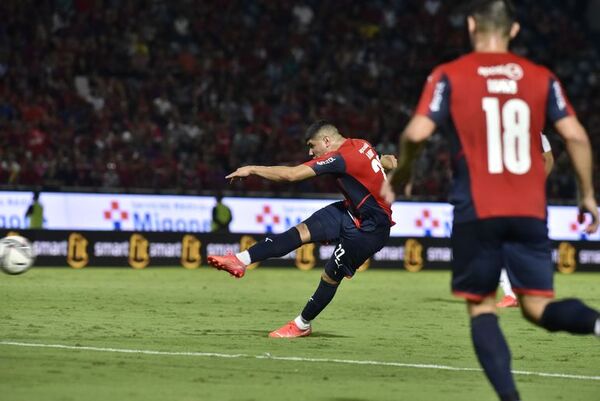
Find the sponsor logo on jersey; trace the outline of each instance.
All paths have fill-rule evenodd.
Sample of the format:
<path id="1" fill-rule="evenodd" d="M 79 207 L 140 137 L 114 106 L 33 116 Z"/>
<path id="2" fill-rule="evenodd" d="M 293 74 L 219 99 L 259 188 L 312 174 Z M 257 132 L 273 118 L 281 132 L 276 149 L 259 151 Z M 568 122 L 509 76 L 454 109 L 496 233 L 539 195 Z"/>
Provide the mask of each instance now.
<path id="1" fill-rule="evenodd" d="M 440 109 L 441 103 L 443 99 L 443 93 L 446 86 L 445 82 L 441 81 L 436 84 L 434 92 L 433 97 L 430 103 L 429 108 L 432 112 L 438 112 Z"/>
<path id="2" fill-rule="evenodd" d="M 557 107 L 561 110 L 563 110 L 566 106 L 566 102 L 562 92 L 562 90 L 559 83 L 555 81 L 552 86 L 554 91 L 555 97 L 556 97 Z"/>
<path id="3" fill-rule="evenodd" d="M 485 77 L 496 76 L 504 76 L 509 79 L 516 80 L 520 80 L 523 76 L 523 71 L 522 67 L 518 64 L 514 63 L 507 63 L 507 64 L 492 66 L 482 66 L 478 67 L 477 71 L 478 75 Z"/>
<path id="4" fill-rule="evenodd" d="M 517 81 L 509 79 L 487 79 L 487 89 L 489 93 L 494 94 L 516 94 L 518 91 Z"/>
<path id="5" fill-rule="evenodd" d="M 329 164 L 335 161 L 337 159 L 334 157 L 329 157 L 328 159 L 321 161 L 317 161 L 316 164 L 321 166 Z"/>

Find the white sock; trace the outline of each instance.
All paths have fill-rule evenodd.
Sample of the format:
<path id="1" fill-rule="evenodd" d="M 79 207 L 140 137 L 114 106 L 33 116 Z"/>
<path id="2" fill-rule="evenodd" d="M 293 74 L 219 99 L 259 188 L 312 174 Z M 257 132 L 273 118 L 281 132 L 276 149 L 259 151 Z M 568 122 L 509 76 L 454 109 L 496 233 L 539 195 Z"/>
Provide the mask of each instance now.
<path id="1" fill-rule="evenodd" d="M 600 337 L 600 319 L 599 317 L 596 321 L 595 325 L 594 332 L 595 335 Z"/>
<path id="2" fill-rule="evenodd" d="M 248 251 L 246 250 L 235 255 L 243 264 L 247 265 L 251 264 L 251 259 Z"/>
<path id="3" fill-rule="evenodd" d="M 310 328 L 311 326 L 310 320 L 309 322 L 306 322 L 300 315 L 294 319 L 294 321 L 297 326 L 300 330 L 306 330 Z"/>
<path id="4" fill-rule="evenodd" d="M 517 298 L 512 290 L 512 287 L 510 283 L 506 269 L 502 269 L 500 277 L 500 285 L 505 295 L 505 296 L 509 296 L 513 298 Z"/>

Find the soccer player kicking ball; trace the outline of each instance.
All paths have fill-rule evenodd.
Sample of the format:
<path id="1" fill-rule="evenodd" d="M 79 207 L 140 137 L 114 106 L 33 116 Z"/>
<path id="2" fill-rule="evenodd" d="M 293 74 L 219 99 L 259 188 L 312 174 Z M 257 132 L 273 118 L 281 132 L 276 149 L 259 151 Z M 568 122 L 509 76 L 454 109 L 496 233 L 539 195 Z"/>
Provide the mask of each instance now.
<path id="1" fill-rule="evenodd" d="M 501 301 L 497 303 L 496 307 L 503 308 L 518 307 L 519 305 L 517 298 L 514 292 L 506 269 L 501 269 L 499 284 L 503 291 L 504 295 Z M 550 143 L 545 135 L 542 132 L 541 137 L 542 148 L 543 152 L 542 155 L 544 163 L 544 169 L 546 177 L 550 176 L 554 162 L 553 156 Z"/>
<path id="2" fill-rule="evenodd" d="M 579 122 L 556 77 L 548 70 L 508 51 L 509 40 L 517 35 L 519 28 L 512 6 L 507 0 L 479 0 L 472 3 L 467 19 L 467 25 L 474 52 L 437 67 L 428 78 L 415 114 L 402 133 L 398 168 L 391 179 L 394 190 L 399 192 L 407 180 L 420 143 L 431 135 L 439 125 L 450 137 L 454 174 L 450 200 L 455 207 L 451 243 L 453 249 L 452 274 L 452 289 L 454 294 L 465 299 L 470 320 L 472 342 L 481 366 L 500 399 L 504 401 L 521 400 L 511 372 L 511 357 L 509 349 L 498 323 L 495 295 L 502 264 L 505 260 L 524 318 L 547 330 L 600 336 L 600 313 L 577 299 L 553 300 L 553 266 L 546 224 L 545 174 L 542 160 L 539 156 L 540 134 L 547 118 L 563 138 L 577 177 L 580 211 L 591 214 L 592 219 L 584 231 L 591 234 L 598 229 L 598 210 L 592 182 L 592 153 L 587 133 Z M 394 199 L 394 191 L 385 185 L 381 191 L 389 202 Z"/>
<path id="3" fill-rule="evenodd" d="M 311 323 L 333 298 L 342 279 L 352 277 L 357 269 L 370 257 L 382 248 L 389 238 L 390 227 L 393 223 L 391 208 L 381 197 L 380 189 L 386 178 L 385 170 L 396 167 L 396 158 L 390 155 L 380 158 L 369 143 L 361 139 L 346 138 L 339 133 L 336 127 L 326 121 L 314 122 L 307 130 L 305 139 L 312 160 L 294 167 L 280 166 L 245 166 L 228 175 L 227 179 L 242 179 L 254 174 L 269 180 L 293 182 L 324 174 L 333 174 L 346 201 L 336 202 L 319 210 L 303 222 L 283 233 L 269 236 L 245 251 L 233 255 L 208 257 L 208 262 L 217 269 L 224 270 L 238 278 L 243 277 L 249 264 L 262 261 L 269 258 L 283 256 L 309 242 L 335 242 L 334 252 L 326 265 L 318 287 L 298 317 L 268 335 L 272 337 L 299 337 L 311 335 L 312 330 Z"/>

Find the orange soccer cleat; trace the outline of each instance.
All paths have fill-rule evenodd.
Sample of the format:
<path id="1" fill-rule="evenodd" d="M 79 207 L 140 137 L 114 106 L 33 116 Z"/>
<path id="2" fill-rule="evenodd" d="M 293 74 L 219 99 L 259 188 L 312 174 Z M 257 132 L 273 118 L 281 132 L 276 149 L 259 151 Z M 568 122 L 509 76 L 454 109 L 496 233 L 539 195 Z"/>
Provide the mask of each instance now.
<path id="1" fill-rule="evenodd" d="M 246 266 L 234 255 L 227 255 L 223 256 L 207 256 L 208 263 L 214 267 L 219 270 L 224 270 L 236 278 L 240 278 L 244 276 L 246 270 Z"/>
<path id="2" fill-rule="evenodd" d="M 302 337 L 310 335 L 312 331 L 311 327 L 305 330 L 301 330 L 295 323 L 294 321 L 291 321 L 286 324 L 278 329 L 273 331 L 269 333 L 269 337 L 274 338 L 291 338 Z"/>
<path id="3" fill-rule="evenodd" d="M 509 296 L 508 295 L 503 297 L 503 299 L 495 305 L 499 308 L 501 308 L 518 307 L 519 305 L 518 301 L 515 297 Z"/>

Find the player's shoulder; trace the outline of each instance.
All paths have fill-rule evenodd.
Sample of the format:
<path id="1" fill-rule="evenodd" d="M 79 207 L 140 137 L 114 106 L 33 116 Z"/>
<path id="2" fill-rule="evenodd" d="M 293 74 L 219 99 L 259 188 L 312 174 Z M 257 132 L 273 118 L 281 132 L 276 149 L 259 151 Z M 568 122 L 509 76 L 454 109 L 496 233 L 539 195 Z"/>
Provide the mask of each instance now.
<path id="1" fill-rule="evenodd" d="M 447 62 L 439 64 L 434 68 L 433 73 L 440 73 L 449 72 L 463 68 L 467 64 L 473 63 L 473 59 L 472 54 L 474 53 L 467 53 Z"/>
<path id="2" fill-rule="evenodd" d="M 371 145 L 367 140 L 360 138 L 347 138 L 344 144 L 344 145 L 348 145 L 350 147 L 361 147 L 365 145 L 363 144 L 367 144 L 368 146 L 372 146 Z"/>
<path id="3" fill-rule="evenodd" d="M 466 71 L 472 71 L 479 75 L 505 75 L 519 79 L 525 74 L 530 74 L 538 76 L 552 76 L 554 75 L 549 69 L 526 58 L 510 52 L 502 53 L 492 53 L 470 52 L 446 63 L 441 64 L 437 66 L 432 74 L 449 74 L 458 73 L 462 74 Z"/>
<path id="4" fill-rule="evenodd" d="M 304 164 L 312 164 L 323 165 L 331 163 L 341 158 L 342 158 L 341 152 L 338 150 L 334 150 L 336 151 L 331 151 L 326 153 L 307 162 Z"/>
<path id="5" fill-rule="evenodd" d="M 537 76 L 555 76 L 548 68 L 529 59 L 512 53 L 508 53 L 510 57 L 512 62 L 522 67 L 526 73 L 534 74 Z"/>
<path id="6" fill-rule="evenodd" d="M 368 149 L 374 148 L 367 140 L 359 138 L 347 138 L 344 142 L 339 148 L 338 151 L 341 157 L 342 157 L 350 162 L 354 162 L 359 155 L 367 152 L 374 152 Z"/>
<path id="7" fill-rule="evenodd" d="M 372 145 L 367 141 L 363 139 L 359 138 L 346 138 L 346 139 L 339 149 L 338 149 L 341 154 L 346 154 L 349 152 L 354 153 L 355 150 L 359 150 L 365 147 L 372 147 Z"/>
<path id="8" fill-rule="evenodd" d="M 461 74 L 465 71 L 465 67 L 469 64 L 473 63 L 472 57 L 469 56 L 473 53 L 469 53 L 444 63 L 439 64 L 435 66 L 427 78 L 428 82 L 432 81 L 437 81 L 445 77 L 448 78 L 453 75 L 457 73 Z"/>

